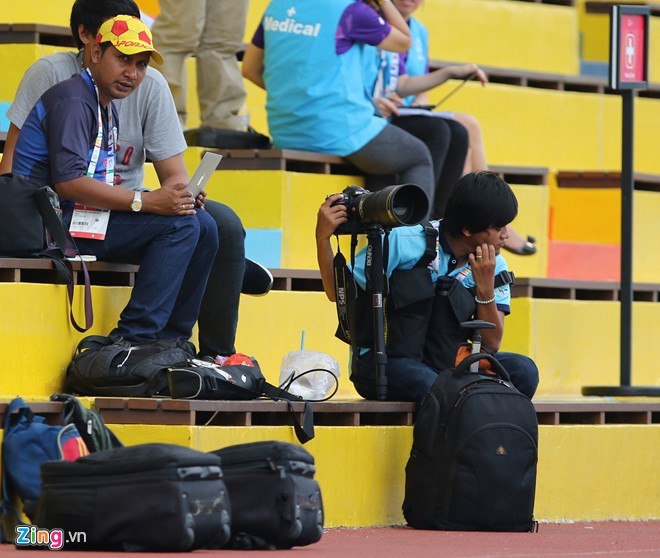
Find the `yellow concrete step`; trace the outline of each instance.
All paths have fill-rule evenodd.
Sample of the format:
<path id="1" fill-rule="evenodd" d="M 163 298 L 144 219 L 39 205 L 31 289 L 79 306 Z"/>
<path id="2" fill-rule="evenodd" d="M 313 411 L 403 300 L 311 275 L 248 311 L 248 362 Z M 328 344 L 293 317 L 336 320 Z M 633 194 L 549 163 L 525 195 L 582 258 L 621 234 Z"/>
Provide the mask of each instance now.
<path id="1" fill-rule="evenodd" d="M 514 298 L 512 302 L 512 314 L 506 321 L 506 331 L 501 350 L 524 353 L 534 359 L 540 370 L 539 395 L 580 394 L 582 386 L 599 385 L 620 385 L 619 356 L 620 307 L 618 301 Z M 647 332 L 655 331 L 660 315 L 660 305 L 656 302 L 633 302 L 633 342 L 632 385 L 660 385 L 656 367 L 654 345 L 648 342 Z"/>
<path id="2" fill-rule="evenodd" d="M 4 2 L 0 16 L 0 23 L 38 23 L 63 26 L 68 27 L 73 0 L 48 0 L 46 3 L 41 0 L 23 0 L 19 2 Z"/>
<path id="3" fill-rule="evenodd" d="M 541 375 L 538 396 L 578 395 L 584 385 L 619 385 L 619 304 L 614 300 L 537 298 L 513 298 L 512 315 L 508 318 L 502 350 L 527 354 L 537 362 Z M 26 283 L 0 283 L 0 297 L 5 301 L 5 315 L 12 317 L 3 321 L 0 339 L 0 350 L 6 357 L 5 373 L 0 378 L 0 397 L 12 397 L 18 394 L 45 397 L 63 389 L 66 368 L 82 335 L 74 331 L 68 321 L 68 305 L 64 286 Z M 278 384 L 282 359 L 286 353 L 299 349 L 304 332 L 304 348 L 328 353 L 337 360 L 341 369 L 339 397 L 356 397 L 348 376 L 348 347 L 334 337 L 337 322 L 335 308 L 321 292 L 272 291 L 267 297 L 242 297 L 236 344 L 237 351 L 257 357 L 267 379 Z M 648 342 L 646 332 L 653 331 L 660 320 L 660 305 L 656 300 L 633 302 L 633 385 L 658 385 L 653 344 Z M 114 326 L 130 292 L 128 287 L 93 287 L 95 324 L 91 334 L 107 334 Z M 77 292 L 77 300 L 82 301 L 82 292 Z M 74 310 L 80 316 L 81 306 Z"/>
<path id="4" fill-rule="evenodd" d="M 543 166 L 553 170 L 562 169 L 605 170 L 621 168 L 621 104 L 618 96 L 574 91 L 561 91 L 495 83 L 490 84 L 485 88 L 476 83 L 469 83 L 437 110 L 473 114 L 480 121 L 488 162 L 494 165 Z M 655 135 L 660 125 L 660 98 L 636 98 L 635 103 L 636 124 L 635 133 L 635 165 L 638 173 L 660 174 L 660 160 L 654 155 Z M 263 133 L 268 133 L 264 92 L 249 87 L 247 101 L 254 126 Z M 442 86 L 430 92 L 430 103 L 439 102 L 458 82 L 451 80 Z"/>
<path id="5" fill-rule="evenodd" d="M 0 102 L 6 102 L 10 103 L 14 98 L 16 91 L 25 71 L 31 65 L 37 60 L 44 56 L 63 51 L 70 50 L 70 48 L 39 44 L 0 44 L 0 65 L 3 69 L 3 78 L 0 82 Z"/>
<path id="6" fill-rule="evenodd" d="M 660 457 L 660 424 L 649 425 L 576 425 L 539 427 L 539 459 L 535 516 L 540 521 L 573 521 L 619 519 L 624 520 L 657 519 L 657 511 L 660 507 L 660 480 L 655 467 Z M 405 478 L 404 471 L 412 441 L 412 426 L 381 426 L 359 427 L 317 426 L 315 439 L 304 446 L 316 457 L 317 476 L 323 495 L 327 527 L 355 527 L 379 525 L 403 524 L 401 510 Z M 237 443 L 274 439 L 295 442 L 294 430 L 288 426 L 238 427 L 110 425 L 124 443 L 131 444 L 159 441 L 177 443 L 205 451 L 209 451 Z"/>

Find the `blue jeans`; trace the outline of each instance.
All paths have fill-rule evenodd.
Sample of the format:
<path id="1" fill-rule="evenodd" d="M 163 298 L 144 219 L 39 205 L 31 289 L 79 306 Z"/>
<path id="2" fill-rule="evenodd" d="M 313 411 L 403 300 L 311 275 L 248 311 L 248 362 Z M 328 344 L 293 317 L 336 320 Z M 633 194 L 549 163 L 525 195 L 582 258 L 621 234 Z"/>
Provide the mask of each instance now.
<path id="1" fill-rule="evenodd" d="M 219 247 L 213 262 L 199 315 L 199 352 L 204 355 L 230 355 L 236 352 L 234 347 L 238 319 L 239 301 L 245 268 L 245 231 L 238 215 L 227 205 L 207 199 L 205 205 L 206 211 L 213 219 L 217 227 Z"/>
<path id="2" fill-rule="evenodd" d="M 141 264 L 128 304 L 122 312 L 117 326 L 113 332 L 134 343 L 150 342 L 162 338 L 180 338 L 189 339 L 198 317 L 206 284 L 218 247 L 217 225 L 206 211 L 198 211 L 196 215 L 182 216 L 162 216 L 157 214 L 111 211 L 105 240 L 76 239 L 76 243 L 83 254 L 94 254 L 100 260 Z M 66 223 L 70 222 L 71 212 L 70 208 L 64 215 Z"/>
<path id="3" fill-rule="evenodd" d="M 408 401 L 419 403 L 426 393 L 430 390 L 438 375 L 438 370 L 422 362 L 408 358 L 396 358 L 388 356 L 386 368 L 387 380 L 387 399 L 394 401 Z M 535 393 L 539 380 L 539 373 L 534 361 L 525 356 L 514 353 L 499 352 L 494 355 L 508 372 L 514 386 L 522 393 L 531 399 Z M 351 379 L 358 393 L 366 399 L 376 399 L 376 370 L 373 355 L 371 350 L 357 358 L 352 359 Z"/>

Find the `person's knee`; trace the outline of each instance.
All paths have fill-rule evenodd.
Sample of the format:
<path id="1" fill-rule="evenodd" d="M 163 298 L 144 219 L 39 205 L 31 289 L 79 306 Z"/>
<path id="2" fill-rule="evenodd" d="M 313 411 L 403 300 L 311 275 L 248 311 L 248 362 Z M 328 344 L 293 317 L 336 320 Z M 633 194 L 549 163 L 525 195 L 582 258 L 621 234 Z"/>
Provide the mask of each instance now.
<path id="1" fill-rule="evenodd" d="M 498 359 L 508 372 L 516 389 L 531 399 L 534 395 L 537 389 L 539 382 L 539 371 L 535 362 L 530 358 L 523 355 L 512 353 L 498 353 Z"/>
<path id="2" fill-rule="evenodd" d="M 480 125 L 478 121 L 473 115 L 465 113 L 454 113 L 454 120 L 462 125 L 467 131 L 470 136 L 479 137 L 481 136 L 481 130 Z"/>
<path id="3" fill-rule="evenodd" d="M 462 123 L 456 120 L 447 120 L 451 135 L 451 140 L 454 145 L 458 145 L 462 149 L 467 150 L 469 143 L 470 133 L 468 128 Z"/>
<path id="4" fill-rule="evenodd" d="M 205 204 L 206 211 L 211 217 L 215 223 L 217 228 L 220 244 L 224 245 L 244 242 L 245 232 L 243 225 L 239 217 L 233 209 L 226 205 L 212 200 L 207 200 Z"/>
<path id="5" fill-rule="evenodd" d="M 214 219 L 205 211 L 197 211 L 197 219 L 199 227 L 199 241 L 203 243 L 210 248 L 218 249 L 219 243 L 218 227 Z"/>

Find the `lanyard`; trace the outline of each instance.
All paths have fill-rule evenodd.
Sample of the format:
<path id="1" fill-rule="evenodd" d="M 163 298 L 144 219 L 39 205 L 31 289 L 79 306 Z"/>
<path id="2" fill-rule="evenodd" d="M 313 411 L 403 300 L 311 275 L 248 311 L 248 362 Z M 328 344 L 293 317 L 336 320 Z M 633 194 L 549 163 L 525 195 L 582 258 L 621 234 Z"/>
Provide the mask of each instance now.
<path id="1" fill-rule="evenodd" d="M 94 178 L 95 173 L 99 158 L 103 141 L 103 124 L 99 93 L 94 79 L 89 68 L 85 68 L 85 72 L 91 81 L 97 98 L 97 111 L 98 131 L 91 157 L 86 174 L 89 178 Z M 114 186 L 115 164 L 116 127 L 113 127 L 112 109 L 109 105 L 107 119 L 109 136 L 108 141 L 108 147 L 105 176 L 106 185 Z"/>

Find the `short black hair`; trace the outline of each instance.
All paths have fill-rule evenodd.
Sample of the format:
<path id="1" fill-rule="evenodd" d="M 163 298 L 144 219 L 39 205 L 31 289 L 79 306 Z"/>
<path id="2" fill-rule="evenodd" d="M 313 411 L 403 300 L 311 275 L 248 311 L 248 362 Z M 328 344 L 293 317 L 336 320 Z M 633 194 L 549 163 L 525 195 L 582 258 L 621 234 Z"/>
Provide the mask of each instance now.
<path id="1" fill-rule="evenodd" d="M 139 8 L 134 0 L 76 0 L 72 7 L 70 21 L 71 32 L 78 49 L 82 49 L 84 45 L 80 39 L 78 31 L 80 24 L 91 34 L 95 35 L 103 22 L 108 19 L 120 15 L 128 15 L 140 18 L 141 14 Z"/>
<path id="2" fill-rule="evenodd" d="M 452 236 L 459 236 L 464 228 L 472 233 L 481 232 L 491 227 L 503 227 L 509 224 L 516 217 L 518 210 L 518 203 L 515 195 L 510 186 L 498 176 L 488 171 L 467 174 L 457 181 L 448 199 L 443 222 L 444 229 Z"/>

